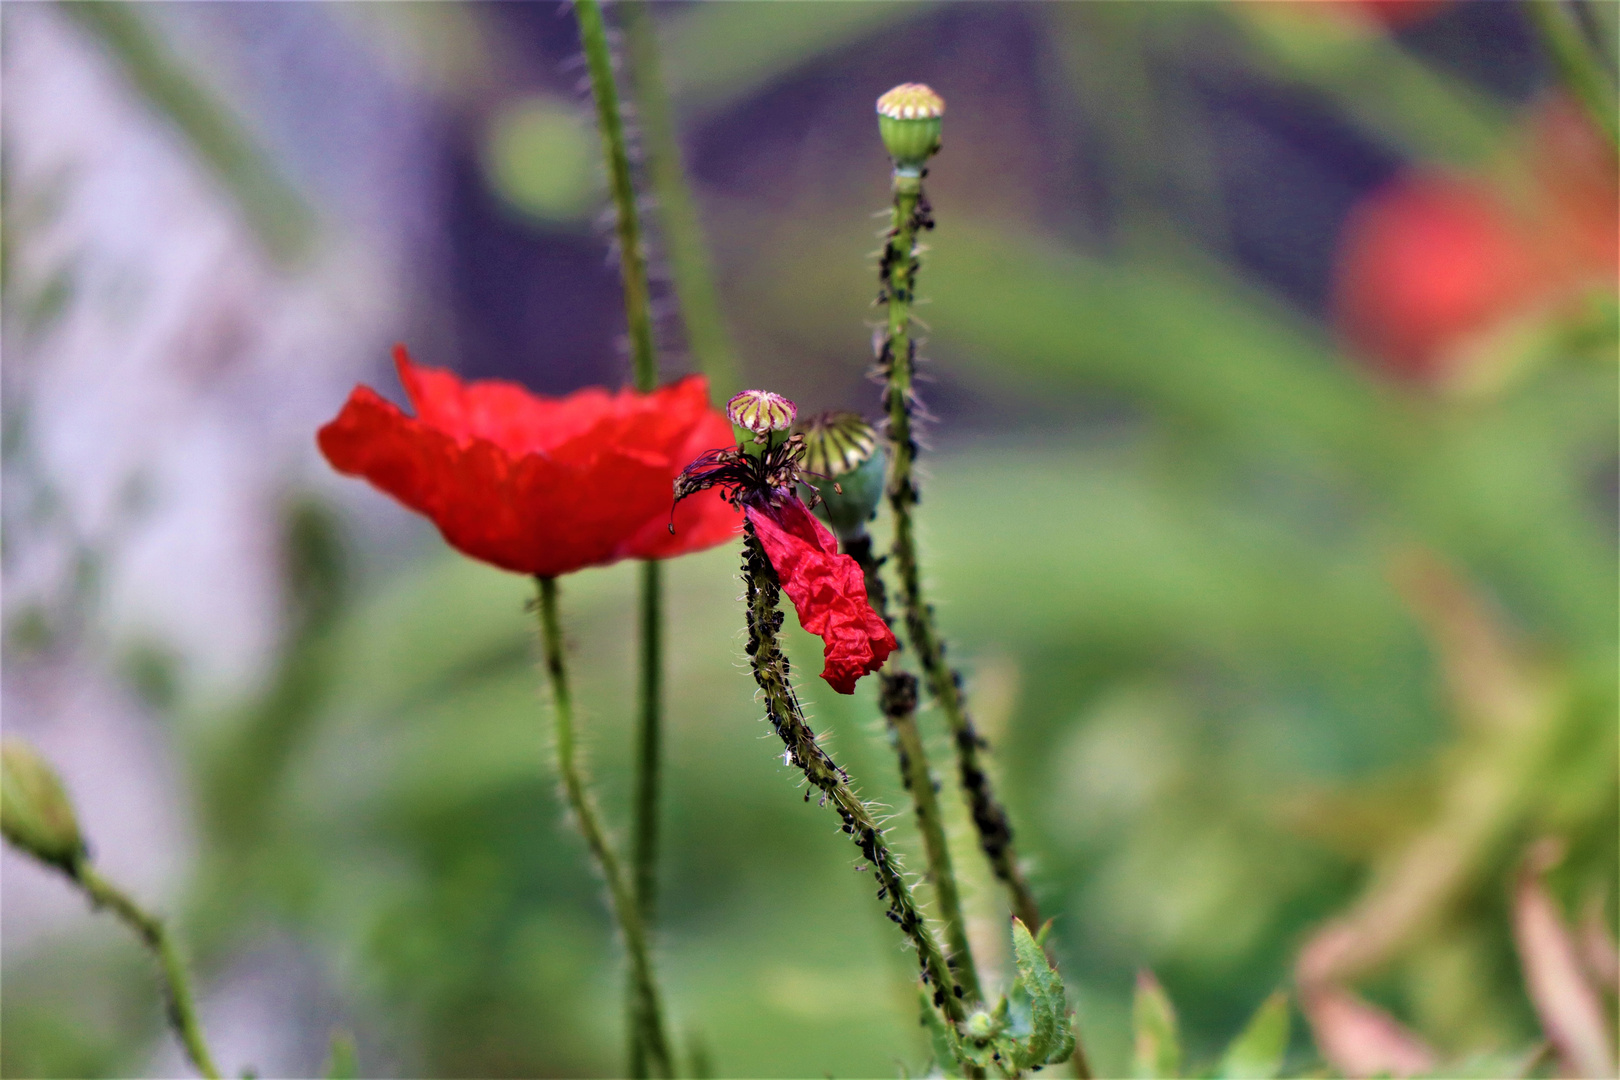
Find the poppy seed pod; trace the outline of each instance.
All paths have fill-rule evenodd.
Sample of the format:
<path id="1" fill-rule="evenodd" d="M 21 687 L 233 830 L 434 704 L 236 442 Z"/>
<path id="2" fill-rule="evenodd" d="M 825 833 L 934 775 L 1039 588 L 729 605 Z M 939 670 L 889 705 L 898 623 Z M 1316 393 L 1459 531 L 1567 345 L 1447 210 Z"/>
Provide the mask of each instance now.
<path id="1" fill-rule="evenodd" d="M 919 174 L 923 165 L 939 148 L 945 104 L 943 99 L 928 86 L 918 83 L 906 83 L 895 87 L 877 99 L 876 107 L 881 138 L 898 171 L 913 175 Z"/>
<path id="2" fill-rule="evenodd" d="M 776 393 L 760 390 L 745 390 L 728 399 L 725 412 L 733 424 L 752 433 L 758 442 L 766 442 L 773 432 L 784 431 L 791 427 L 797 415 L 796 405 L 790 400 Z"/>
<path id="3" fill-rule="evenodd" d="M 821 498 L 818 510 L 842 541 L 861 535 L 875 512 L 884 490 L 886 454 L 879 445 L 875 429 L 859 415 L 849 412 L 829 412 L 816 417 L 803 430 L 806 448 L 803 464 L 805 482 L 816 490 Z"/>
<path id="4" fill-rule="evenodd" d="M 85 847 L 72 805 L 55 771 L 27 744 L 15 738 L 8 738 L 0 742 L 0 831 L 10 843 L 44 861 L 69 870 L 85 854 Z"/>

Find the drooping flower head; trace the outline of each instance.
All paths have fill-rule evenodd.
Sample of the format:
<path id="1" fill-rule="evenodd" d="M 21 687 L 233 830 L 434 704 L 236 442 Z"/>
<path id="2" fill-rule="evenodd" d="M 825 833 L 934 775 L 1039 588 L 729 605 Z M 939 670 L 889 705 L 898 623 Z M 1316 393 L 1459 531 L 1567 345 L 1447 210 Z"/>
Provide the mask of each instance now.
<path id="1" fill-rule="evenodd" d="M 691 463 L 675 482 L 676 502 L 718 489 L 727 501 L 742 510 L 806 630 L 824 638 L 824 678 L 838 693 L 851 694 L 858 679 L 879 668 L 898 645 L 890 628 L 869 606 L 863 573 L 855 559 L 839 552 L 836 539 L 796 493 L 796 486 L 807 479 L 803 467 L 805 437 L 796 433 L 779 443 L 771 442 L 753 452 L 743 444 L 708 450 Z M 788 422 L 755 432 L 769 439 L 792 423 L 792 403 L 778 398 L 789 406 Z M 752 392 L 761 396 L 748 400 L 763 401 L 765 392 Z"/>
<path id="2" fill-rule="evenodd" d="M 464 384 L 451 372 L 415 366 L 402 345 L 394 351 L 398 373 L 417 415 L 411 417 L 364 385 L 356 388 L 338 416 L 317 433 L 320 450 L 337 471 L 363 478 L 436 524 L 448 543 L 465 554 L 513 572 L 548 578 L 629 558 L 666 558 L 714 546 L 736 535 L 740 516 L 717 492 L 686 503 L 669 519 L 668 487 L 695 453 L 730 437 L 728 420 L 708 404 L 706 380 L 696 375 L 649 393 L 588 388 L 561 398 L 540 397 L 509 381 L 485 380 Z"/>

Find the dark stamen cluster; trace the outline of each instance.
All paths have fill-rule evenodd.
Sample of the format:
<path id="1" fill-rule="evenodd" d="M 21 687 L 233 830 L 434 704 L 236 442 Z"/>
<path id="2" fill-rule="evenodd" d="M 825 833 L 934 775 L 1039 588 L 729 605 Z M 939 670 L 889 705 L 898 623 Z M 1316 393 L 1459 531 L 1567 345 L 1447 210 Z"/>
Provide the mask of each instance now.
<path id="1" fill-rule="evenodd" d="M 674 482 L 675 503 L 689 496 L 717 487 L 724 489 L 724 497 L 736 507 L 767 500 L 777 491 L 793 491 L 803 476 L 802 463 L 806 449 L 803 435 L 794 435 L 760 453 L 750 453 L 743 445 L 707 450 L 686 467 Z"/>

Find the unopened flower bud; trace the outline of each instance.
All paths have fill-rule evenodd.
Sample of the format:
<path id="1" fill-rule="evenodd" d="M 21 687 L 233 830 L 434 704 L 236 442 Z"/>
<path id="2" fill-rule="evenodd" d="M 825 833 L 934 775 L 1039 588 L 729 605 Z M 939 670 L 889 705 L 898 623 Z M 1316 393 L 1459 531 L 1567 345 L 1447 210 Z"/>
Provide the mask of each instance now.
<path id="1" fill-rule="evenodd" d="M 15 738 L 0 739 L 0 833 L 15 846 L 48 863 L 70 868 L 83 856 L 85 849 L 72 806 L 56 773 L 27 743 Z"/>
<path id="2" fill-rule="evenodd" d="M 772 392 L 760 390 L 746 390 L 728 399 L 726 413 L 733 424 L 752 433 L 756 442 L 767 443 L 774 432 L 785 431 L 791 427 L 797 415 L 796 405 L 790 400 Z"/>
<path id="3" fill-rule="evenodd" d="M 802 465 L 805 482 L 814 487 L 822 498 L 818 510 L 842 540 L 860 535 L 875 512 L 884 490 L 886 455 L 879 445 L 876 431 L 866 420 L 852 412 L 832 412 L 815 417 L 803 430 L 806 452 Z"/>
<path id="4" fill-rule="evenodd" d="M 944 100 L 928 86 L 918 83 L 906 83 L 895 87 L 877 99 L 876 107 L 881 138 L 898 171 L 917 175 L 930 156 L 938 150 L 945 107 Z"/>
<path id="5" fill-rule="evenodd" d="M 981 1042 L 989 1039 L 996 1033 L 996 1026 L 990 1014 L 982 1009 L 971 1014 L 963 1024 L 964 1033 L 970 1038 Z"/>

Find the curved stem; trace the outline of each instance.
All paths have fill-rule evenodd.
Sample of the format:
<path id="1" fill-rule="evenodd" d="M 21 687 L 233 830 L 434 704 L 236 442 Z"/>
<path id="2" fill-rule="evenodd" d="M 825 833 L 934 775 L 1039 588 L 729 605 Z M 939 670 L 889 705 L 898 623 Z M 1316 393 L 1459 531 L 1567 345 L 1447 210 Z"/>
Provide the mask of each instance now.
<path id="1" fill-rule="evenodd" d="M 887 332 L 878 363 L 886 381 L 884 395 L 891 452 L 887 494 L 894 519 L 893 553 L 899 576 L 907 630 L 932 696 L 939 704 L 955 741 L 960 784 L 969 805 L 981 845 L 997 877 L 1008 887 L 1014 913 L 1029 927 L 1040 928 L 1039 910 L 1016 857 L 1008 815 L 994 795 L 978 754 L 985 745 L 967 714 L 958 674 L 944 662 L 944 645 L 934 625 L 932 611 L 922 594 L 912 512 L 919 495 L 912 470 L 918 449 L 913 426 L 915 342 L 910 333 L 910 313 L 918 265 L 916 242 L 918 229 L 932 227 L 931 211 L 921 189 L 921 177 L 895 172 L 893 216 L 881 263 L 882 291 L 879 298 L 887 302 Z"/>
<path id="2" fill-rule="evenodd" d="M 1539 35 L 1561 79 L 1586 110 L 1607 139 L 1611 148 L 1620 147 L 1620 136 L 1615 109 L 1615 88 L 1607 73 L 1594 56 L 1591 47 L 1574 15 L 1561 0 L 1525 0 L 1523 7 Z"/>
<path id="3" fill-rule="evenodd" d="M 167 1020 L 178 1036 L 190 1061 L 204 1077 L 215 1080 L 221 1075 L 206 1045 L 196 1012 L 188 978 L 176 948 L 162 921 L 139 907 L 130 897 L 82 860 L 68 870 L 73 879 L 85 892 L 94 906 L 108 908 L 131 928 L 158 959 L 162 973 Z"/>
<path id="4" fill-rule="evenodd" d="M 769 720 L 786 747 L 785 760 L 799 768 L 810 784 L 821 791 L 823 806 L 830 800 L 843 822 L 842 827 L 864 854 L 879 884 L 877 897 L 888 901 L 888 917 L 900 927 L 916 948 L 922 982 L 933 987 L 933 1002 L 954 1025 L 966 1018 L 961 992 L 918 908 L 896 858 L 885 844 L 882 831 L 867 805 L 852 791 L 849 776 L 820 745 L 805 719 L 790 680 L 790 666 L 776 636 L 784 616 L 779 609 L 780 587 L 777 576 L 750 523 L 745 523 L 743 577 L 746 585 L 748 646 L 755 678 L 764 695 Z"/>
<path id="5" fill-rule="evenodd" d="M 637 105 L 647 180 L 655 197 L 664 255 L 680 311 L 688 349 L 700 370 L 708 377 L 712 395 L 721 402 L 738 388 L 735 352 L 722 314 L 712 266 L 697 208 L 685 173 L 673 115 L 661 74 L 656 29 L 649 0 L 635 0 L 619 5 L 625 36 L 625 59 L 629 75 L 629 87 Z"/>
<path id="6" fill-rule="evenodd" d="M 664 1031 L 662 1009 L 652 967 L 646 934 L 637 903 L 608 840 L 577 761 L 571 696 L 567 680 L 557 606 L 557 586 L 554 578 L 538 578 L 539 592 L 538 610 L 543 658 L 552 685 L 555 707 L 557 760 L 566 799 L 607 884 L 614 915 L 623 934 L 637 1000 L 635 1014 L 641 1026 L 640 1036 L 648 1062 L 658 1077 L 673 1077 L 668 1041 Z"/>
<path id="7" fill-rule="evenodd" d="M 901 671 L 893 661 L 880 675 L 880 705 L 895 744 L 903 784 L 911 795 L 950 955 L 947 961 L 969 1001 L 984 1000 L 968 938 L 956 879 L 937 797 L 936 786 L 916 720 L 917 678 L 909 672 Z M 842 549 L 859 563 L 865 578 L 869 602 L 884 622 L 890 621 L 886 595 L 869 536 L 863 533 L 845 540 Z"/>

